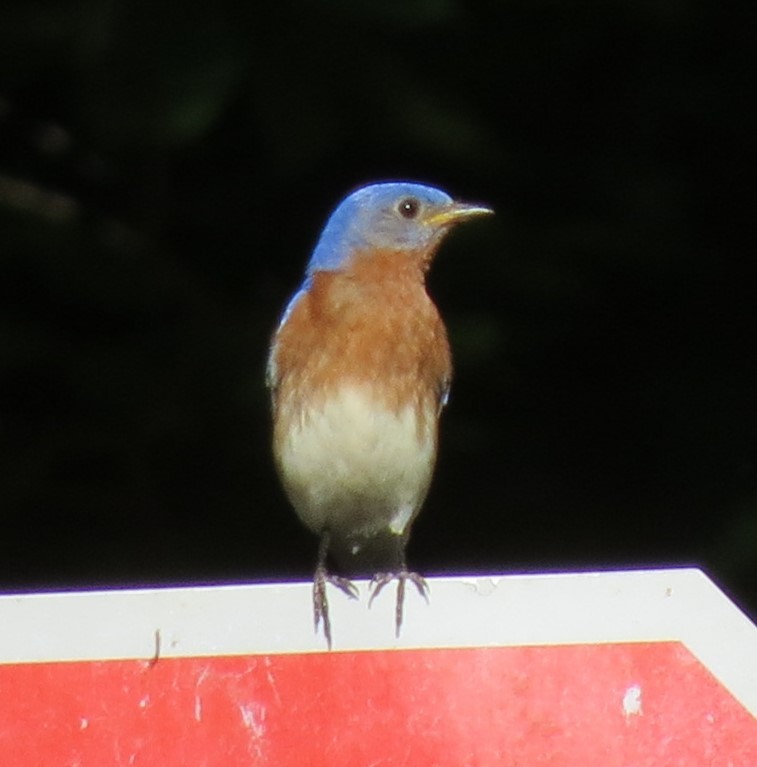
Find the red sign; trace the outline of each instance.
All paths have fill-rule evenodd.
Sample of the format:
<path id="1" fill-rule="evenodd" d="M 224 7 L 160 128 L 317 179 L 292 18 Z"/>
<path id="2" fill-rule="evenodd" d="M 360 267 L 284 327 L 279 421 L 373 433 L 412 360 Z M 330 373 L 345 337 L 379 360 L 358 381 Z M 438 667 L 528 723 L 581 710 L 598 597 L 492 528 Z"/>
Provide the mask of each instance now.
<path id="1" fill-rule="evenodd" d="M 408 600 L 403 638 L 394 641 L 391 598 L 378 611 L 331 596 L 336 651 L 325 651 L 310 622 L 310 587 L 302 584 L 0 597 L 0 766 L 201 765 L 205 767 L 263 766 L 436 767 L 567 767 L 755 767 L 757 757 L 757 629 L 697 570 L 431 580 L 431 606 Z"/>

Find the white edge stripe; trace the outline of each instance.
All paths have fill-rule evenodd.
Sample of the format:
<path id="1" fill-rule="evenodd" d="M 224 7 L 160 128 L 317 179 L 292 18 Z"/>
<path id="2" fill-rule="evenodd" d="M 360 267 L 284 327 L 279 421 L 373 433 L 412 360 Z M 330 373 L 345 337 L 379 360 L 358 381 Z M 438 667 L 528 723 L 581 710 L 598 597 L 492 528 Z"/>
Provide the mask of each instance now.
<path id="1" fill-rule="evenodd" d="M 349 600 L 337 590 L 329 590 L 335 651 L 405 648 L 542 645 L 625 642 L 681 641 L 753 715 L 757 716 L 757 628 L 698 568 L 557 574 L 429 578 L 430 605 L 426 605 L 410 584 L 407 591 L 404 626 L 399 641 L 394 636 L 394 589 L 390 587 L 367 609 L 367 582 L 359 581 L 360 600 Z M 0 596 L 0 663 L 122 659 L 150 659 L 156 652 L 156 632 L 160 633 L 160 657 L 318 652 L 324 650 L 323 637 L 313 634 L 311 585 L 304 583 L 285 583 L 12 595 Z"/>

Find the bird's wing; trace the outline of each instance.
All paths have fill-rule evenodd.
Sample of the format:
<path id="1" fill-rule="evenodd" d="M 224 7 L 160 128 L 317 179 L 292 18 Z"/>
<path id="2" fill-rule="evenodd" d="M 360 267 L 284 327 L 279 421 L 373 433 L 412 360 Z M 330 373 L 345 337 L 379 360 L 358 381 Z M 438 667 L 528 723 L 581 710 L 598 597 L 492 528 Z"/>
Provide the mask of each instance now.
<path id="1" fill-rule="evenodd" d="M 446 377 L 440 381 L 439 396 L 439 413 L 447 405 L 451 386 L 451 377 Z"/>
<path id="2" fill-rule="evenodd" d="M 278 373 L 276 362 L 277 338 L 281 330 L 286 323 L 296 305 L 309 288 L 311 281 L 309 277 L 302 285 L 289 301 L 282 314 L 272 340 L 266 368 L 265 382 L 267 387 L 274 393 L 278 383 Z"/>

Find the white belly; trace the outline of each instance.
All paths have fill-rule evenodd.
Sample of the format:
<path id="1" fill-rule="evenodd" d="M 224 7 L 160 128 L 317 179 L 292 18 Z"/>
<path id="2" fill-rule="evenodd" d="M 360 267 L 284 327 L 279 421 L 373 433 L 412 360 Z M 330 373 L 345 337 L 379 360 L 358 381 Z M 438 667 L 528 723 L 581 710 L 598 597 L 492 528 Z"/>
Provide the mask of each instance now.
<path id="1" fill-rule="evenodd" d="M 317 408 L 289 413 L 285 403 L 280 403 L 279 422 L 274 448 L 278 467 L 286 491 L 303 523 L 317 533 L 327 527 L 344 534 L 369 536 L 387 530 L 401 536 L 418 511 L 426 495 L 432 474 L 436 450 L 436 411 L 425 413 L 420 429 L 415 407 L 408 407 L 396 413 L 374 405 L 366 389 L 345 388 Z"/>

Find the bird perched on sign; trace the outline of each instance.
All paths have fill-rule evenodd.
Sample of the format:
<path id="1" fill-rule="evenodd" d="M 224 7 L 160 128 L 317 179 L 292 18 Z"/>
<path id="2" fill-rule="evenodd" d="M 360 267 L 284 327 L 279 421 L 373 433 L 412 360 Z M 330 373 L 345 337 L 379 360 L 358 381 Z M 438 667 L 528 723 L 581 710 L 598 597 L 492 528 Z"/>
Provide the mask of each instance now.
<path id="1" fill-rule="evenodd" d="M 458 223 L 493 212 L 485 207 L 457 202 L 438 189 L 417 183 L 377 183 L 355 190 L 340 203 L 330 217 L 311 256 L 302 285 L 289 302 L 273 337 L 266 373 L 273 409 L 273 447 L 276 466 L 286 493 L 301 521 L 320 538 L 313 594 L 316 632 L 321 621 L 330 648 L 332 635 L 325 586 L 330 583 L 354 598 L 358 591 L 349 579 L 331 572 L 326 562 L 333 559 L 344 572 L 373 575 L 371 600 L 391 581 L 397 579 L 396 631 L 402 624 L 405 583 L 411 581 L 425 598 L 427 590 L 423 577 L 408 570 L 404 554 L 411 527 L 428 491 L 437 452 L 438 418 L 448 396 L 452 372 L 451 356 L 445 326 L 425 287 L 425 276 L 444 235 Z"/>

